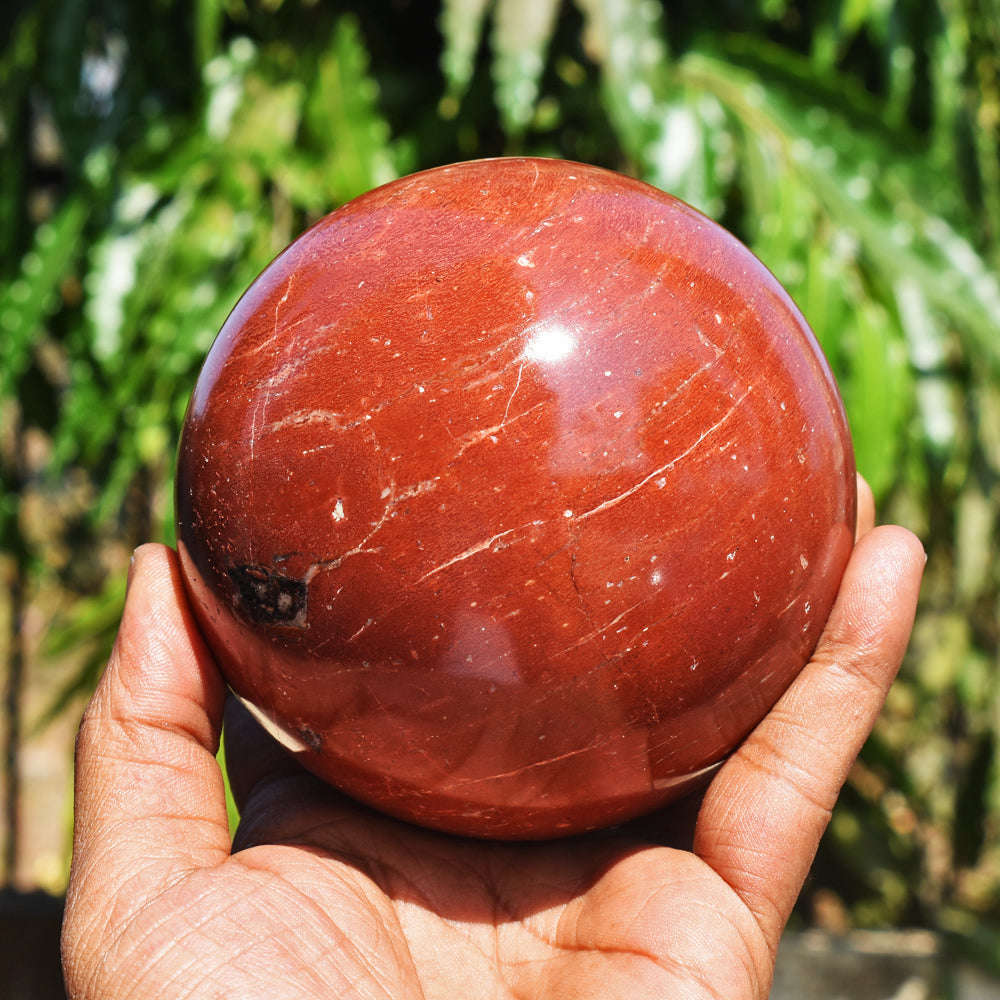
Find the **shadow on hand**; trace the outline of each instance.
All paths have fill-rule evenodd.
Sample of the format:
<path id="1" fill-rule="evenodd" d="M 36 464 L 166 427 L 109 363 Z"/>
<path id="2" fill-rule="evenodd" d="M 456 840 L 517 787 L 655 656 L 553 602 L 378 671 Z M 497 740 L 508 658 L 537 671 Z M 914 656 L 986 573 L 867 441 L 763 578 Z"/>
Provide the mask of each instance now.
<path id="1" fill-rule="evenodd" d="M 233 788 L 242 816 L 233 844 L 234 854 L 274 846 L 295 847 L 331 865 L 345 867 L 369 880 L 394 901 L 419 905 L 448 920 L 482 923 L 521 921 L 542 910 L 566 904 L 591 890 L 614 866 L 639 853 L 655 849 L 689 851 L 705 787 L 657 811 L 612 828 L 550 841 L 522 842 L 479 840 L 428 830 L 388 816 L 355 801 L 307 772 L 232 698 L 226 712 L 226 749 Z"/>

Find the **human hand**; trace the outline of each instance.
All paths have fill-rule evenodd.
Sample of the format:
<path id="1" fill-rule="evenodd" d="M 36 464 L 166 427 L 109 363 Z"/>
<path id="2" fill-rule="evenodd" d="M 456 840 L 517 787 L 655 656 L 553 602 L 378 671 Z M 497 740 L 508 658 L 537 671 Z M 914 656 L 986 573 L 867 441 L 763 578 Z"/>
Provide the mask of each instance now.
<path id="1" fill-rule="evenodd" d="M 897 527 L 874 528 L 870 492 L 862 486 L 859 540 L 816 654 L 778 704 L 715 776 L 700 805 L 688 850 L 674 846 L 681 806 L 616 831 L 539 845 L 476 842 L 420 830 L 356 805 L 303 771 L 232 701 L 226 711 L 227 762 L 242 817 L 231 845 L 222 778 L 215 760 L 226 700 L 225 686 L 193 623 L 174 552 L 148 545 L 136 553 L 123 621 L 111 660 L 81 724 L 77 752 L 74 855 L 63 936 L 65 978 L 72 1000 L 377 997 L 391 1000 L 493 997 L 765 1000 L 769 991 L 779 937 L 806 875 L 842 784 L 876 717 L 908 643 L 925 555 L 916 537 Z"/>

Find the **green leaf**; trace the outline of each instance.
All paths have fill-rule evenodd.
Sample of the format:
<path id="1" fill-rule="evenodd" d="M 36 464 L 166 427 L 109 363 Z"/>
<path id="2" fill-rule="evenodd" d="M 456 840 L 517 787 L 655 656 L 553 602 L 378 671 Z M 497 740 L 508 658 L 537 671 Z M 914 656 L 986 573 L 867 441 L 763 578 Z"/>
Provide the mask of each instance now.
<path id="1" fill-rule="evenodd" d="M 216 56 L 204 65 L 202 75 L 205 83 L 206 97 L 204 107 L 204 129 L 209 139 L 219 143 L 224 142 L 229 133 L 234 115 L 244 97 L 244 81 L 247 69 L 257 61 L 258 53 L 256 45 L 248 37 L 240 36 L 231 41 L 227 51 Z"/>
<path id="2" fill-rule="evenodd" d="M 644 179 L 713 217 L 722 215 L 727 193 L 735 177 L 734 140 L 728 119 L 721 105 L 710 95 L 681 90 L 674 98 L 659 102 L 656 111 L 659 121 L 656 137 L 640 150 L 639 163 Z"/>
<path id="3" fill-rule="evenodd" d="M 876 35 L 881 38 L 885 37 L 889 21 L 896 0 L 844 0 L 841 6 L 839 16 L 841 33 L 846 36 L 853 36 L 867 24 L 872 26 Z"/>
<path id="4" fill-rule="evenodd" d="M 240 815 L 234 798 L 226 764 L 225 731 L 221 735 L 219 749 L 216 755 L 216 759 L 222 773 L 225 795 L 228 822 L 230 835 L 234 835 L 239 825 Z"/>
<path id="5" fill-rule="evenodd" d="M 850 373 L 843 386 L 852 432 L 858 469 L 865 476 L 878 498 L 900 480 L 900 452 L 903 439 L 902 429 L 908 413 L 912 386 L 905 350 L 893 333 L 890 317 L 881 306 L 871 301 L 858 301 L 854 313 L 855 327 L 850 360 Z"/>
<path id="6" fill-rule="evenodd" d="M 601 67 L 604 104 L 626 151 L 639 163 L 645 164 L 650 147 L 662 138 L 663 115 L 660 105 L 668 95 L 667 71 L 669 67 L 662 8 L 651 0 L 575 0 L 585 20 L 583 44 L 590 57 Z"/>
<path id="7" fill-rule="evenodd" d="M 648 0 L 576 0 L 585 18 L 584 46 L 601 68 L 604 105 L 638 173 L 646 180 L 712 216 L 721 217 L 737 168 L 731 123 L 722 104 L 701 87 L 688 87 L 674 74 L 668 56 L 662 7 Z"/>
<path id="8" fill-rule="evenodd" d="M 458 99 L 465 93 L 474 72 L 476 54 L 482 39 L 485 15 L 493 0 L 444 0 L 439 25 L 445 45 L 441 56 L 441 65 L 451 96 Z"/>
<path id="9" fill-rule="evenodd" d="M 838 116 L 816 107 L 810 98 L 800 101 L 777 86 L 765 86 L 752 74 L 699 52 L 684 58 L 678 73 L 691 86 L 704 88 L 716 96 L 747 132 L 772 143 L 785 178 L 795 175 L 814 192 L 825 213 L 857 238 L 868 261 L 888 287 L 905 277 L 919 286 L 931 307 L 952 322 L 970 354 L 978 355 L 994 372 L 1000 374 L 1000 339 L 997 335 L 997 317 L 1000 313 L 1000 282 L 972 245 L 946 219 L 923 206 L 918 187 L 909 183 L 917 168 L 914 158 L 898 154 L 891 140 L 848 125 Z M 924 171 L 932 166 L 924 160 Z"/>
<path id="10" fill-rule="evenodd" d="M 244 81 L 240 105 L 233 117 L 226 144 L 228 153 L 239 157 L 254 158 L 266 169 L 272 169 L 283 161 L 296 138 L 301 117 L 304 92 L 302 83 L 296 80 L 274 85 L 256 73 L 248 73 Z"/>
<path id="11" fill-rule="evenodd" d="M 116 373 L 127 366 L 136 372 L 135 359 L 129 359 L 127 351 L 140 331 L 136 321 L 144 306 L 163 287 L 141 279 L 149 273 L 160 273 L 175 234 L 193 211 L 194 197 L 184 191 L 160 205 L 148 215 L 146 210 L 159 201 L 159 192 L 151 185 L 127 186 L 116 203 L 115 212 L 119 224 L 111 227 L 92 249 L 89 272 L 85 281 L 86 300 L 84 310 L 88 325 L 88 344 L 98 365 Z"/>
<path id="12" fill-rule="evenodd" d="M 42 323 L 59 305 L 59 285 L 75 262 L 81 249 L 80 238 L 89 213 L 89 207 L 85 197 L 70 198 L 49 222 L 43 223 L 36 231 L 32 247 L 23 257 L 19 275 L 0 289 L 0 345 L 2 349 L 2 362 L 0 366 L 0 401 L 14 394 L 18 379 L 28 364 Z"/>
<path id="13" fill-rule="evenodd" d="M 71 704 L 92 691 L 106 663 L 125 600 L 126 579 L 121 574 L 109 578 L 100 592 L 93 596 L 78 599 L 65 614 L 56 618 L 45 635 L 43 649 L 45 657 L 50 660 L 82 652 L 83 656 L 76 668 L 48 700 L 33 727 L 37 734 L 62 714 Z"/>
<path id="14" fill-rule="evenodd" d="M 224 0 L 196 0 L 194 18 L 195 49 L 199 65 L 203 66 L 216 54 L 218 46 L 225 8 Z"/>
<path id="15" fill-rule="evenodd" d="M 368 57 L 356 18 L 344 15 L 337 23 L 331 43 L 320 59 L 316 80 L 307 101 L 306 117 L 311 133 L 325 153 L 322 166 L 326 192 L 331 204 L 346 201 L 374 187 L 392 180 L 396 175 L 389 127 L 378 111 L 379 86 L 368 74 Z"/>
<path id="16" fill-rule="evenodd" d="M 898 310 L 909 348 L 910 361 L 918 373 L 916 389 L 917 404 L 926 441 L 932 451 L 943 457 L 950 455 L 955 447 L 959 424 L 958 403 L 949 380 L 941 371 L 948 353 L 948 338 L 926 296 L 923 287 L 912 277 L 900 277 L 895 284 L 894 291 Z"/>
<path id="17" fill-rule="evenodd" d="M 533 118 L 539 94 L 539 82 L 545 66 L 547 49 L 554 29 L 561 0 L 498 0 L 494 16 L 492 38 L 494 54 L 493 71 L 497 104 L 507 130 L 515 135 L 523 133 Z"/>

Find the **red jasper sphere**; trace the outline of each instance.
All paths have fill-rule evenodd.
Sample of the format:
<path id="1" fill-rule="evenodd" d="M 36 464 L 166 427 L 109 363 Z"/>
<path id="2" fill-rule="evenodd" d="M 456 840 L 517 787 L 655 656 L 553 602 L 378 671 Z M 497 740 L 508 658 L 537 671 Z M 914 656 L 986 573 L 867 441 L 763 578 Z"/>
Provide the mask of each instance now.
<path id="1" fill-rule="evenodd" d="M 193 610 L 227 680 L 269 729 L 314 772 L 353 796 L 398 817 L 450 832 L 487 837 L 542 838 L 613 824 L 660 806 L 705 778 L 767 712 L 811 655 L 831 607 L 853 542 L 856 497 L 853 455 L 842 404 L 823 356 L 797 308 L 766 268 L 730 234 L 683 203 L 643 183 L 602 169 L 554 160 L 512 158 L 451 165 L 398 180 L 346 204 L 305 233 L 267 268 L 235 307 L 211 350 L 192 396 L 181 445 L 177 481 L 179 547 Z"/>

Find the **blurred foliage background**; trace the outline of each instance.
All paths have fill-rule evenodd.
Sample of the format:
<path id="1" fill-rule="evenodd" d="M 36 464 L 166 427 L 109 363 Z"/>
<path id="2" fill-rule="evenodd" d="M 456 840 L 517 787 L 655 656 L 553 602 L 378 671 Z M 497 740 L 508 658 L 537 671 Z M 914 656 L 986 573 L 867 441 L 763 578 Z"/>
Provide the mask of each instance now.
<path id="1" fill-rule="evenodd" d="M 876 490 L 882 516 L 918 531 L 931 556 L 917 629 L 903 674 L 839 804 L 795 919 L 824 927 L 921 926 L 942 932 L 958 949 L 1000 963 L 1000 560 L 996 559 L 1000 486 L 1000 0 L 720 0 L 715 4 L 642 0 L 370 0 L 362 4 L 311 0 L 39 0 L 0 11 L 0 556 L 5 668 L 5 882 L 18 863 L 19 755 L 51 720 L 76 712 L 103 665 L 120 611 L 128 553 L 140 540 L 172 540 L 172 466 L 178 429 L 199 364 L 228 311 L 259 270 L 308 224 L 351 197 L 409 170 L 472 157 L 525 153 L 583 160 L 635 174 L 693 203 L 747 241 L 798 300 L 836 370 L 849 411 L 860 467 Z M 47 703 L 26 718 L 23 686 L 51 670 Z M 34 642 L 24 624 L 39 607 L 46 623 Z"/>

